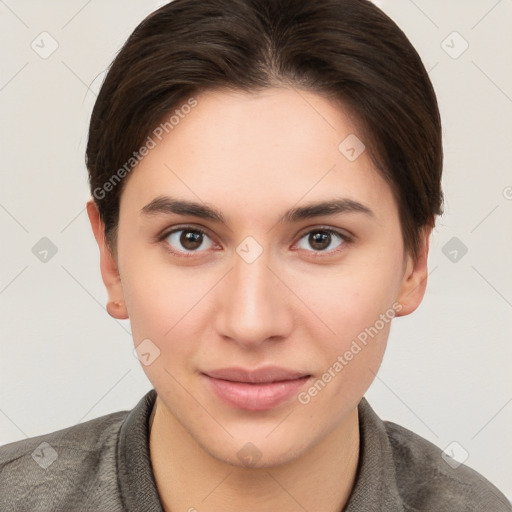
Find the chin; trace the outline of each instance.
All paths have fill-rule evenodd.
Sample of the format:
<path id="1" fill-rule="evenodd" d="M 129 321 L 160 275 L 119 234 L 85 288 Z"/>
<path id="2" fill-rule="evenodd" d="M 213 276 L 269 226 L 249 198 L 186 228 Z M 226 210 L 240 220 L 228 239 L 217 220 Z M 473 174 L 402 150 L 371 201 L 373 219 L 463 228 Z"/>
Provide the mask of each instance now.
<path id="1" fill-rule="evenodd" d="M 204 451 L 212 457 L 220 462 L 239 468 L 256 469 L 269 469 L 285 465 L 293 462 L 308 450 L 309 445 L 305 444 L 304 435 L 299 439 L 294 439 L 289 436 L 284 436 L 275 435 L 274 439 L 265 438 L 268 432 L 256 438 L 254 436 L 252 441 L 248 440 L 249 437 L 230 439 L 229 443 L 222 439 L 223 442 L 213 442 L 213 440 L 201 441 L 197 440 Z"/>

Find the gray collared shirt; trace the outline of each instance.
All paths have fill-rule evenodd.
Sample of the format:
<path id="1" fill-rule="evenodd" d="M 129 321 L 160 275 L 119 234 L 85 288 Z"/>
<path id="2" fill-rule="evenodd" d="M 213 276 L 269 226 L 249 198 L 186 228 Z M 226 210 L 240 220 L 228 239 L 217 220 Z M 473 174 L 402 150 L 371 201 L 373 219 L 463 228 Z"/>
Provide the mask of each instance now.
<path id="1" fill-rule="evenodd" d="M 0 446 L 0 512 L 28 512 L 162 512 L 149 455 L 149 419 L 157 393 L 152 388 L 132 410 L 113 413 L 58 431 Z M 463 511 L 512 512 L 512 507 L 503 494 L 480 474 L 464 465 L 453 468 L 441 457 L 441 450 L 427 440 L 396 424 L 381 420 L 363 397 L 358 407 L 360 426 L 360 456 L 355 485 L 343 512 L 365 511 L 454 512 Z"/>

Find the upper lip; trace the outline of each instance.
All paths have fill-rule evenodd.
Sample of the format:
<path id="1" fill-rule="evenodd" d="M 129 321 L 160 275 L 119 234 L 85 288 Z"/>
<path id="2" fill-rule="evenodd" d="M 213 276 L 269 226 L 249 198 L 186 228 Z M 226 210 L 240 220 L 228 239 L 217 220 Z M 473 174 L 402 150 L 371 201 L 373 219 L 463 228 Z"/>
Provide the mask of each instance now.
<path id="1" fill-rule="evenodd" d="M 249 383 L 267 383 L 279 381 L 291 380 L 309 376 L 309 374 L 302 372 L 275 366 L 270 366 L 252 370 L 239 367 L 233 367 L 210 370 L 204 373 L 209 377 L 236 382 Z"/>

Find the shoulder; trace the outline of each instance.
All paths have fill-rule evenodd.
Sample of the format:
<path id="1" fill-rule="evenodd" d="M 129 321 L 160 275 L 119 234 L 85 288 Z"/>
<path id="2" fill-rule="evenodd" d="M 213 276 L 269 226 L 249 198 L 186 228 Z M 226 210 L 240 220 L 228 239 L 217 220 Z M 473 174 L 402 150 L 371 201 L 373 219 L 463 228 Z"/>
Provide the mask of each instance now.
<path id="1" fill-rule="evenodd" d="M 463 510 L 467 512 L 490 510 L 498 512 L 512 512 L 512 505 L 499 490 L 479 473 L 467 466 L 445 457 L 441 449 L 427 440 L 404 427 L 388 421 L 384 421 L 385 426 L 392 449 L 398 488 L 407 510 L 415 511 L 432 510 Z"/>
<path id="2" fill-rule="evenodd" d="M 70 505 L 88 503 L 93 507 L 100 495 L 107 501 L 116 495 L 117 484 L 116 473 L 116 447 L 120 427 L 129 411 L 119 411 L 53 432 L 10 443 L 0 447 L 0 510 L 22 511 L 61 510 L 71 510 Z M 107 506 L 108 510 L 118 510 L 113 502 L 111 507 Z"/>

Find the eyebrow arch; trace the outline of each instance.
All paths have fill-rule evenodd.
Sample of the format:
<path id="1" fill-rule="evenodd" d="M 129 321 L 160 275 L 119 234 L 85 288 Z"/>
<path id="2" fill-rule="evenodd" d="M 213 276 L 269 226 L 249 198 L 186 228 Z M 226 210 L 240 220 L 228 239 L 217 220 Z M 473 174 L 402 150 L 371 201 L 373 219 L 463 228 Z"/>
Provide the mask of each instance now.
<path id="1" fill-rule="evenodd" d="M 277 223 L 292 223 L 307 219 L 323 216 L 355 212 L 362 213 L 372 217 L 376 217 L 374 213 L 371 209 L 359 202 L 346 198 L 337 198 L 320 202 L 307 204 L 305 206 L 295 207 L 287 211 Z M 141 209 L 141 214 L 145 216 L 150 216 L 158 214 L 174 214 L 186 216 L 186 215 L 215 221 L 226 225 L 226 220 L 221 212 L 215 208 L 204 204 L 186 200 L 180 200 L 167 196 L 158 196 Z"/>

